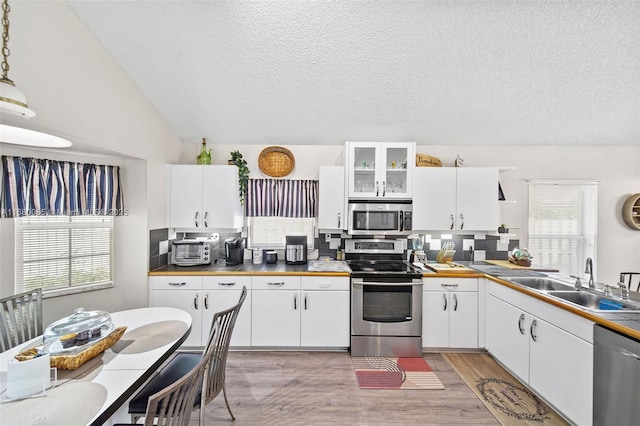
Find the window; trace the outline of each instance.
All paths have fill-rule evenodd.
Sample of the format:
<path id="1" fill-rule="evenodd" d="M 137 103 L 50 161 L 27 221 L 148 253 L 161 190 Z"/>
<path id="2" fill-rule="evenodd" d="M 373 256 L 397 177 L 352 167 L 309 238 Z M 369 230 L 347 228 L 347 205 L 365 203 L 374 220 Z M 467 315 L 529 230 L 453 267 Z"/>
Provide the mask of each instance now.
<path id="1" fill-rule="evenodd" d="M 307 242 L 308 248 L 314 248 L 314 242 L 315 218 L 298 218 L 276 217 L 248 217 L 249 229 L 249 246 L 255 248 L 285 248 L 286 235 L 307 235 Z"/>
<path id="2" fill-rule="evenodd" d="M 591 182 L 538 182 L 529 182 L 529 220 L 528 224 L 529 232 L 529 250 L 534 258 L 534 262 L 539 264 L 558 268 L 563 273 L 581 276 L 584 274 L 585 262 L 588 257 L 592 258 L 595 264 L 597 229 L 597 183 Z"/>
<path id="3" fill-rule="evenodd" d="M 16 293 L 41 287 L 45 294 L 63 294 L 111 286 L 113 273 L 112 261 L 113 217 L 109 216 L 27 216 L 15 219 L 15 279 Z"/>

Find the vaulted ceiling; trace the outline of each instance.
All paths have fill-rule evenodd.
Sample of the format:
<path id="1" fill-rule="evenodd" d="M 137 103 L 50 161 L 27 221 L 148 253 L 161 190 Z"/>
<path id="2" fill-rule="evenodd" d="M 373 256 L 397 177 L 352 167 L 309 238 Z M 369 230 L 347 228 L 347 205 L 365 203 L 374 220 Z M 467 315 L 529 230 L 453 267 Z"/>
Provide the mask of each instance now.
<path id="1" fill-rule="evenodd" d="M 212 141 L 229 144 L 340 144 L 347 140 L 409 140 L 432 145 L 640 145 L 640 1 L 341 1 L 334 0 L 264 1 L 96 1 L 66 0 L 69 5 L 186 143 L 205 137 Z"/>

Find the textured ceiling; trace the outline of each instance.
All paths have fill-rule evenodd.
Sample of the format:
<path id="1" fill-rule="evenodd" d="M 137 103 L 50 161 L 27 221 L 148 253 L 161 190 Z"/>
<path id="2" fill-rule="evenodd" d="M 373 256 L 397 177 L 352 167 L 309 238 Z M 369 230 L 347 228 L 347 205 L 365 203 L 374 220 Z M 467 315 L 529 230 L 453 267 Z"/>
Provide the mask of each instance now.
<path id="1" fill-rule="evenodd" d="M 213 142 L 229 144 L 340 144 L 347 140 L 413 140 L 426 145 L 536 145 L 559 144 L 602 145 L 640 145 L 640 2 L 636 1 L 287 1 L 66 1 L 186 143 L 206 137 Z"/>

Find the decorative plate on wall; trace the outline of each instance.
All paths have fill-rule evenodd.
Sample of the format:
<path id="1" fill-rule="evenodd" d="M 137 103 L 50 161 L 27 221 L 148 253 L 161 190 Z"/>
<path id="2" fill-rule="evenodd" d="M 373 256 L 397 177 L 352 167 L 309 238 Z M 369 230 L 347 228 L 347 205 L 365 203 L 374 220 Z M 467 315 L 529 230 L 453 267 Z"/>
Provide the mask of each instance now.
<path id="1" fill-rule="evenodd" d="M 264 149 L 260 154 L 258 160 L 258 164 L 261 171 L 265 174 L 272 177 L 283 177 L 289 175 L 293 170 L 295 166 L 295 160 L 293 155 L 287 148 L 276 146 L 271 146 Z"/>

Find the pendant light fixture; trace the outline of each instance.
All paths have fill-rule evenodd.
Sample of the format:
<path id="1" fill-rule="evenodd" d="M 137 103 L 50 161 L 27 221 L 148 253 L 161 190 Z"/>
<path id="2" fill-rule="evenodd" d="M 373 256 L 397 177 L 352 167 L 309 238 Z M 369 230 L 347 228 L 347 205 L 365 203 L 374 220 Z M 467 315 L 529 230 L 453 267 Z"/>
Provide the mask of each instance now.
<path id="1" fill-rule="evenodd" d="M 8 47 L 9 35 L 9 16 L 10 8 L 7 0 L 3 0 L 2 5 L 2 24 L 3 28 L 2 37 L 2 64 L 1 62 L 2 76 L 0 79 L 0 110 L 4 112 L 20 115 L 27 118 L 32 118 L 36 116 L 35 112 L 28 107 L 26 97 L 22 91 L 16 87 L 13 81 L 8 76 L 9 68 L 8 58 L 10 51 Z"/>
<path id="2" fill-rule="evenodd" d="M 9 67 L 8 59 L 10 52 L 8 47 L 9 35 L 9 16 L 10 8 L 7 0 L 2 0 L 2 61 L 0 65 L 2 72 L 0 79 L 0 119 L 5 113 L 30 119 L 36 116 L 35 112 L 29 108 L 27 102 L 25 94 L 15 86 L 14 82 L 8 77 Z M 0 143 L 6 143 L 31 146 L 55 148 L 67 147 L 73 144 L 68 140 L 55 136 L 49 134 L 18 127 L 0 124 Z"/>

